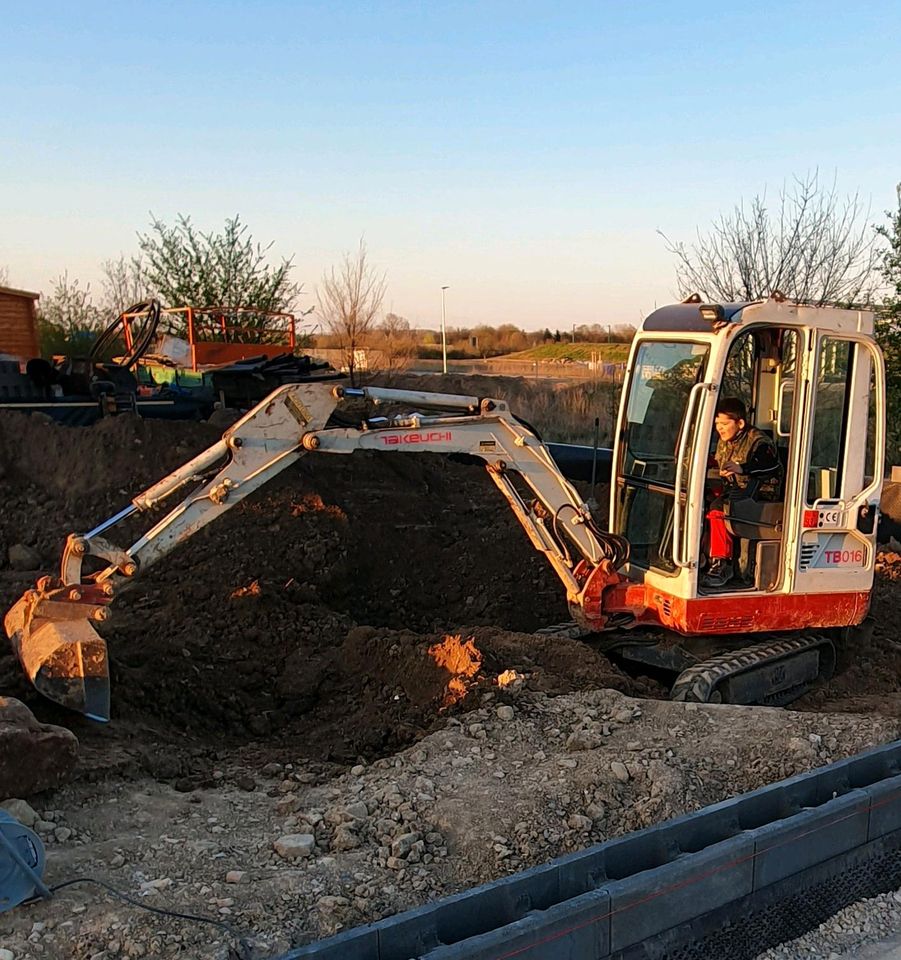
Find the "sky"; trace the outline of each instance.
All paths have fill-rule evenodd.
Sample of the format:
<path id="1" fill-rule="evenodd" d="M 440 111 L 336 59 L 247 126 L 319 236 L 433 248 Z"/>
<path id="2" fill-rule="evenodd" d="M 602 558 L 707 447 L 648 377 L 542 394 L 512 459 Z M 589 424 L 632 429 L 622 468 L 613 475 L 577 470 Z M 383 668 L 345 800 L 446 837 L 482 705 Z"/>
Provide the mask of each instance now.
<path id="1" fill-rule="evenodd" d="M 100 292 L 103 260 L 137 253 L 136 233 L 147 229 L 152 215 L 170 224 L 181 213 L 209 231 L 237 213 L 276 258 L 293 256 L 303 309 L 314 304 L 317 281 L 364 237 L 371 262 L 388 278 L 385 306 L 419 326 L 438 326 L 444 285 L 449 326 L 510 322 L 529 329 L 632 322 L 676 295 L 674 260 L 659 233 L 686 242 L 737 203 L 814 171 L 844 194 L 859 192 L 877 222 L 895 202 L 895 185 L 901 178 L 901 72 L 898 68 L 901 5 L 895 0 L 778 3 L 616 2 L 273 2 L 70 2 L 0 0 L 3 59 L 0 81 L 0 261 L 13 287 L 46 292 L 63 271 Z"/>

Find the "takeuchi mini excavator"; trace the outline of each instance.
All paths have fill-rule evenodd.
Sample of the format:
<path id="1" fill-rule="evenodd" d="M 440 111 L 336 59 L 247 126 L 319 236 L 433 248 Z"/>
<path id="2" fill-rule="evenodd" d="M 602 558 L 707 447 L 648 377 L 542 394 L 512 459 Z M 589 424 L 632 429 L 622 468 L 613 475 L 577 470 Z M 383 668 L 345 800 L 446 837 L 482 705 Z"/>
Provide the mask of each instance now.
<path id="1" fill-rule="evenodd" d="M 705 304 L 696 298 L 656 310 L 644 320 L 631 348 L 612 457 L 609 522 L 604 530 L 535 432 L 498 399 L 309 382 L 280 386 L 227 430 L 219 442 L 134 498 L 128 507 L 87 533 L 68 536 L 58 576 L 42 578 L 5 616 L 5 629 L 29 678 L 44 695 L 99 720 L 109 719 L 107 645 L 94 628 L 107 619 L 114 596 L 156 561 L 305 454 L 348 454 L 360 450 L 454 453 L 480 459 L 536 549 L 546 556 L 565 588 L 573 623 L 548 629 L 581 635 L 626 666 L 671 678 L 673 699 L 785 705 L 831 674 L 844 647 L 851 650 L 868 614 L 874 575 L 877 512 L 882 484 L 885 434 L 885 374 L 870 312 L 791 304 L 778 296 L 756 303 Z M 723 512 L 734 546 L 734 578 L 714 588 L 705 586 L 707 509 L 719 478 L 712 461 L 717 403 L 727 397 L 742 400 L 751 423 L 771 438 L 785 471 L 778 500 L 756 498 L 753 481 L 725 502 Z M 132 514 L 157 515 L 161 504 L 178 492 L 183 499 L 127 549 L 108 539 L 110 529 Z M 350 427 L 329 425 L 333 413 L 347 398 L 366 398 L 390 412 Z"/>

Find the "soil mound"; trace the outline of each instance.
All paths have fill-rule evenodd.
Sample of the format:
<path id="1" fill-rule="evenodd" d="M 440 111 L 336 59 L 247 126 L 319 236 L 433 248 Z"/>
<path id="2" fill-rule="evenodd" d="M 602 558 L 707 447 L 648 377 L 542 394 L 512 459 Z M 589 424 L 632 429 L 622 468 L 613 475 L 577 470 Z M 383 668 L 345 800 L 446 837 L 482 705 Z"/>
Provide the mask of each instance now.
<path id="1" fill-rule="evenodd" d="M 428 732 L 447 712 L 467 709 L 486 692 L 497 691 L 497 674 L 512 669 L 528 677 L 532 688 L 552 693 L 607 686 L 634 693 L 638 688 L 605 658 L 577 642 L 532 636 L 538 627 L 568 618 L 561 587 L 549 567 L 535 551 L 482 468 L 424 454 L 308 456 L 153 567 L 117 602 L 113 619 L 103 628 L 110 647 L 114 725 L 102 733 L 37 698 L 20 677 L 12 655 L 0 655 L 0 687 L 26 700 L 40 716 L 75 727 L 82 738 L 130 736 L 173 744 L 165 758 L 141 751 L 157 774 L 186 775 L 199 748 L 262 742 L 313 758 L 346 762 L 393 752 Z M 206 424 L 153 422 L 120 416 L 89 428 L 65 429 L 38 417 L 0 416 L 0 493 L 6 505 L 0 526 L 4 563 L 8 546 L 21 541 L 37 550 L 46 571 L 55 568 L 66 533 L 88 528 L 125 506 L 132 496 L 218 438 L 218 431 Z M 5 571 L 0 587 L 4 610 L 29 584 L 33 575 Z M 112 538 L 125 545 L 150 525 L 147 517 L 114 530 Z"/>

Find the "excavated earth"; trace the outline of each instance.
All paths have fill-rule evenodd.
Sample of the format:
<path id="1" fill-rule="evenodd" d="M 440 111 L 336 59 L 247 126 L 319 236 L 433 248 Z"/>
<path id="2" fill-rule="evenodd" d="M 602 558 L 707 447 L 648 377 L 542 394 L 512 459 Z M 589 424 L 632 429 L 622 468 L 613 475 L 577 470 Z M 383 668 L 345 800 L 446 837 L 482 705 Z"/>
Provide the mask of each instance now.
<path id="1" fill-rule="evenodd" d="M 894 625 L 901 588 L 901 555 L 883 553 L 874 608 L 878 627 L 841 675 L 791 710 L 673 704 L 653 679 L 629 677 L 586 643 L 534 635 L 540 627 L 568 619 L 562 590 L 481 468 L 430 455 L 307 457 L 153 568 L 118 603 L 103 631 L 111 652 L 113 722 L 100 727 L 42 701 L 23 680 L 12 654 L 0 651 L 0 693 L 23 700 L 40 720 L 69 727 L 81 741 L 78 774 L 66 787 L 27 798 L 48 851 L 47 882 L 93 877 L 154 908 L 208 916 L 247 936 L 244 955 L 259 958 L 503 875 L 896 738 L 901 730 L 901 631 Z M 86 530 L 121 509 L 133 495 L 219 437 L 220 426 L 120 418 L 73 430 L 10 413 L 0 415 L 0 606 L 5 610 L 40 573 L 54 570 L 66 533 Z M 234 935 L 218 927 L 150 913 L 118 901 L 103 888 L 83 883 L 62 889 L 53 899 L 0 914 L 0 946 L 15 958 L 224 957 L 243 955 Z M 19 568 L 30 555 L 36 570 L 11 569 L 6 561 L 11 546 Z M 115 536 L 122 543 L 143 529 L 135 524 Z"/>

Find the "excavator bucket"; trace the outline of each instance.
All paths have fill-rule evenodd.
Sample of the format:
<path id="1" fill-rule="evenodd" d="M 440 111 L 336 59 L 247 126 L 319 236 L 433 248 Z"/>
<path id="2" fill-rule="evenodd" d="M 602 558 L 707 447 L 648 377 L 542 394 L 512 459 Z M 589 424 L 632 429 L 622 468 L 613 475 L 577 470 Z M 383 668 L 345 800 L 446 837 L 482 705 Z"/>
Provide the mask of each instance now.
<path id="1" fill-rule="evenodd" d="M 39 614 L 47 612 L 46 606 L 36 615 L 36 597 L 26 594 L 7 613 L 4 620 L 6 632 L 23 668 L 38 691 L 49 699 L 98 721 L 109 721 L 110 690 L 106 642 L 94 629 L 86 617 L 53 619 Z"/>

